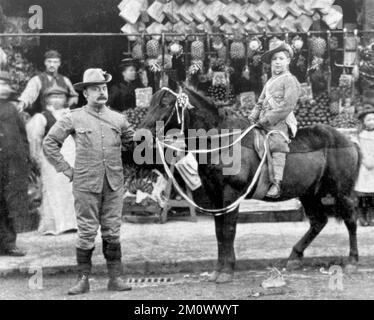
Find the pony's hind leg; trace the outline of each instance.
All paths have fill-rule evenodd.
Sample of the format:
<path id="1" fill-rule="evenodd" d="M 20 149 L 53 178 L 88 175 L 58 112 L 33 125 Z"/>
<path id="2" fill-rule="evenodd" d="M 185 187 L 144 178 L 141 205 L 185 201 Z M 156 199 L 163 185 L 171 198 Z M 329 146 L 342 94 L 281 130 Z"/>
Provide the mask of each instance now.
<path id="1" fill-rule="evenodd" d="M 359 258 L 357 242 L 357 226 L 355 210 L 353 201 L 350 197 L 346 196 L 336 197 L 337 202 L 336 207 L 338 215 L 342 218 L 347 228 L 349 235 L 349 239 L 350 249 L 349 254 L 348 263 L 345 268 L 350 271 L 356 268 Z"/>
<path id="2" fill-rule="evenodd" d="M 302 197 L 301 200 L 306 214 L 309 219 L 310 225 L 309 229 L 301 239 L 295 244 L 289 257 L 287 263 L 287 269 L 296 269 L 302 267 L 302 260 L 305 249 L 308 247 L 326 225 L 328 220 L 327 216 L 324 212 L 320 197 Z"/>

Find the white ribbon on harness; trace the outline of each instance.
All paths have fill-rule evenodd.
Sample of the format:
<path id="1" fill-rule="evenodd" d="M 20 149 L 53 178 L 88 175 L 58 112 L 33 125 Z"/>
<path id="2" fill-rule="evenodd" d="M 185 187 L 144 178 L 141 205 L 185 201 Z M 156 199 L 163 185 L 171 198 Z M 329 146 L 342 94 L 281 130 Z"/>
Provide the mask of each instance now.
<path id="1" fill-rule="evenodd" d="M 195 108 L 190 104 L 189 100 L 188 95 L 182 92 L 178 94 L 176 93 L 172 90 L 166 87 L 163 87 L 159 90 L 167 91 L 177 97 L 175 104 L 176 113 L 177 113 L 178 124 L 181 124 L 181 132 L 185 131 L 184 130 L 184 111 L 186 108 L 189 109 Z M 181 116 L 179 113 L 179 106 L 181 107 L 182 111 Z"/>

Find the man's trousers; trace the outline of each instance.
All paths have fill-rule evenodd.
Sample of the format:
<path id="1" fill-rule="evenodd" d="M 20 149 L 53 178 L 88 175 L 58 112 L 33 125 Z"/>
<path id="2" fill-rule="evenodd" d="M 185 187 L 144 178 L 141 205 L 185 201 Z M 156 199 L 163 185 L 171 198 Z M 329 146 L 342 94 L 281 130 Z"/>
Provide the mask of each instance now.
<path id="1" fill-rule="evenodd" d="M 95 247 L 95 240 L 99 226 L 101 227 L 101 232 L 103 240 L 109 243 L 120 243 L 120 233 L 123 202 L 123 186 L 118 190 L 114 191 L 111 189 L 106 176 L 104 182 L 102 193 L 94 193 L 85 191 L 73 190 L 75 205 L 75 209 L 77 217 L 78 233 L 77 249 L 89 250 Z"/>

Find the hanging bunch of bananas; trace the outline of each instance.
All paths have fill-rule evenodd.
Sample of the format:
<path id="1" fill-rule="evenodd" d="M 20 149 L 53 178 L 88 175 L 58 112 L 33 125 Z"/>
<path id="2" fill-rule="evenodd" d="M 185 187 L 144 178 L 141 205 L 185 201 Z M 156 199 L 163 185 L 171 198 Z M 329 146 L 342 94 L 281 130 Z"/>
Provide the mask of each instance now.
<path id="1" fill-rule="evenodd" d="M 124 165 L 124 173 L 125 181 L 124 186 L 125 190 L 133 194 L 136 194 L 138 190 L 151 195 L 154 189 L 154 185 L 157 181 L 158 177 L 158 174 L 150 169 L 137 167 L 128 165 Z"/>

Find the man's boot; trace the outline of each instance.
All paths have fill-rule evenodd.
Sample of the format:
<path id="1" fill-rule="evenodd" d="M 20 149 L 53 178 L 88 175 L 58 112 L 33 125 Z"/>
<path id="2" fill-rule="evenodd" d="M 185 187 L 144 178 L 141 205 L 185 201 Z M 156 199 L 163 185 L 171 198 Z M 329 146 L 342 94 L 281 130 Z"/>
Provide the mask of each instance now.
<path id="1" fill-rule="evenodd" d="M 92 266 L 91 259 L 94 248 L 89 250 L 84 250 L 77 247 L 76 252 L 78 267 L 78 281 L 68 292 L 69 295 L 76 295 L 86 293 L 90 290 L 89 284 L 89 276 L 91 272 Z"/>
<path id="2" fill-rule="evenodd" d="M 121 247 L 120 243 L 109 243 L 104 240 L 103 243 L 103 249 L 104 255 L 106 259 L 108 271 L 109 278 L 108 287 L 107 287 L 109 291 L 127 291 L 132 289 L 130 286 L 126 285 L 124 281 L 121 277 L 122 272 L 121 253 Z"/>
<path id="3" fill-rule="evenodd" d="M 281 189 L 281 183 L 283 178 L 283 174 L 286 162 L 286 153 L 274 152 L 272 155 L 273 161 L 274 177 L 274 181 L 273 183 L 269 189 L 267 194 L 266 195 L 267 198 L 276 199 L 280 197 Z"/>

